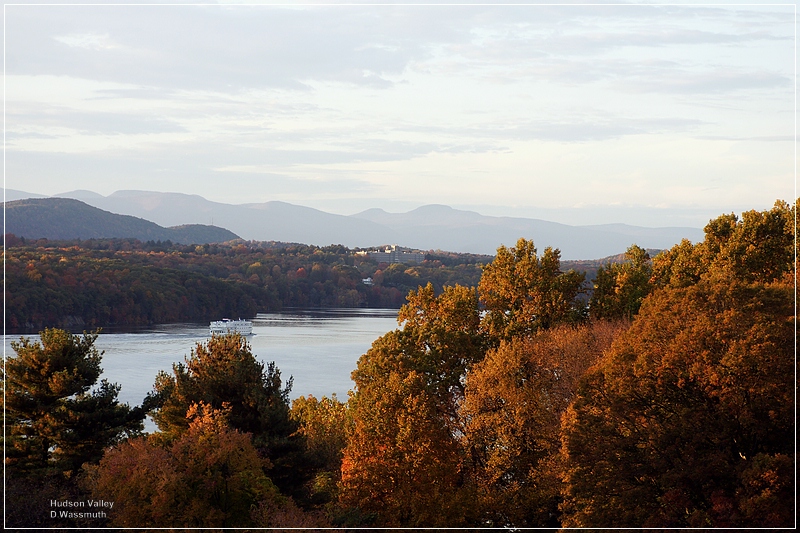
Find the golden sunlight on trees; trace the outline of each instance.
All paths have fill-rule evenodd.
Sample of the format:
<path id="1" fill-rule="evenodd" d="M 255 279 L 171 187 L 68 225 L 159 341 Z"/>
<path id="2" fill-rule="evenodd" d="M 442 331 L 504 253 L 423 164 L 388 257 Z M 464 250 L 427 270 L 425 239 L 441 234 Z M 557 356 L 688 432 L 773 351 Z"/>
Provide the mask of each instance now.
<path id="1" fill-rule="evenodd" d="M 788 229 L 793 215 L 787 204 L 779 203 L 770 211 L 745 213 L 739 222 L 732 216 L 722 216 L 706 226 L 707 240 L 691 248 L 680 244 L 657 262 L 656 274 L 664 288 L 655 291 L 645 301 L 631 328 L 619 339 L 601 365 L 589 373 L 564 421 L 563 444 L 567 465 L 563 526 L 751 527 L 786 527 L 794 524 L 792 471 L 794 418 L 794 311 L 793 248 Z"/>
<path id="2" fill-rule="evenodd" d="M 792 524 L 794 283 L 794 209 L 779 201 L 771 211 L 720 216 L 706 227 L 706 241 L 694 245 L 686 241 L 650 261 L 644 249 L 632 245 L 625 264 L 601 268 L 587 321 L 580 298 L 583 276 L 559 271 L 559 251 L 549 249 L 539 258 L 531 241 L 520 240 L 515 248 L 500 247 L 495 261 L 484 268 L 477 294 L 466 288 L 446 288 L 438 297 L 430 286 L 411 292 L 399 315 L 403 328 L 378 338 L 352 375 L 357 387 L 349 405 L 354 425 L 344 450 L 339 504 L 357 519 L 351 525 L 408 526 L 581 527 L 704 527 L 779 526 Z M 623 321 L 603 322 L 600 316 Z"/>
<path id="3" fill-rule="evenodd" d="M 589 313 L 592 318 L 606 319 L 621 318 L 631 319 L 638 311 L 643 300 L 651 290 L 652 267 L 648 253 L 639 246 L 634 245 L 629 247 L 625 255 L 627 261 L 623 263 L 614 263 L 598 269 L 591 298 L 589 302 Z"/>
<path id="4" fill-rule="evenodd" d="M 407 305 L 401 309 L 398 319 L 405 327 L 380 337 L 360 360 L 353 376 L 357 389 L 349 404 L 355 425 L 344 452 L 342 470 L 341 501 L 344 506 L 358 509 L 363 520 L 370 519 L 377 525 L 449 525 L 467 523 L 467 494 L 460 487 L 462 480 L 458 435 L 464 433 L 457 409 L 463 398 L 463 377 L 468 368 L 483 355 L 483 344 L 475 290 L 458 286 L 445 288 L 442 294 L 434 296 L 433 287 L 429 285 L 410 292 Z"/>
<path id="5" fill-rule="evenodd" d="M 703 277 L 713 276 L 721 280 L 731 278 L 747 282 L 766 282 L 779 279 L 794 270 L 795 236 L 797 204 L 793 206 L 778 200 L 770 211 L 748 211 L 743 213 L 740 221 L 736 215 L 723 215 L 709 222 L 705 229 L 705 240 L 695 245 L 685 241 L 656 257 L 653 262 L 653 279 L 657 287 L 685 287 L 696 283 Z"/>
<path id="6" fill-rule="evenodd" d="M 493 262 L 485 266 L 478 288 L 481 301 L 486 310 L 482 325 L 492 340 L 509 340 L 514 336 L 528 335 L 561 323 L 577 322 L 582 318 L 582 307 L 575 298 L 583 292 L 584 275 L 571 270 L 565 273 L 560 271 L 560 250 L 547 247 L 541 257 L 537 257 L 537 251 L 532 241 L 520 239 L 513 248 L 500 247 Z"/>
<path id="7" fill-rule="evenodd" d="M 299 425 L 298 434 L 302 435 L 306 441 L 308 458 L 316 472 L 309 491 L 312 503 L 316 505 L 329 503 L 337 498 L 337 485 L 341 476 L 341 467 L 343 450 L 346 444 L 348 434 L 352 432 L 352 417 L 346 403 L 340 402 L 334 393 L 331 398 L 323 397 L 319 400 L 312 395 L 298 398 L 292 402 L 291 416 Z"/>
<path id="8" fill-rule="evenodd" d="M 345 451 L 342 467 L 341 500 L 342 505 L 358 508 L 361 514 L 371 518 L 377 526 L 450 526 L 464 524 L 467 519 L 469 496 L 458 490 L 460 475 L 460 461 L 457 444 L 439 415 L 435 399 L 425 387 L 425 379 L 416 371 L 405 373 L 391 372 L 379 387 L 365 387 L 356 395 L 352 404 L 356 423 L 353 434 Z"/>
<path id="9" fill-rule="evenodd" d="M 540 261 L 531 242 L 520 240 L 516 249 L 499 248 L 496 261 L 485 267 L 480 287 L 481 300 L 487 308 L 482 321 L 477 291 L 463 287 L 446 287 L 437 297 L 431 284 L 412 292 L 397 317 L 403 328 L 380 337 L 360 360 L 352 376 L 358 388 L 350 403 L 355 426 L 344 453 L 340 502 L 358 510 L 379 525 L 469 525 L 493 523 L 503 525 L 514 523 L 502 517 L 503 513 L 516 513 L 508 507 L 489 513 L 490 497 L 483 498 L 487 508 L 476 505 L 480 478 L 485 464 L 487 452 L 465 438 L 469 433 L 468 423 L 478 414 L 464 409 L 466 387 L 473 387 L 476 398 L 484 384 L 478 379 L 471 383 L 469 377 L 484 357 L 489 346 L 507 338 L 519 340 L 563 322 L 577 321 L 580 317 L 578 296 L 584 276 L 571 272 L 563 275 L 559 270 L 559 252 L 548 248 Z M 531 382 L 531 395 L 553 393 L 538 390 L 542 384 Z M 566 387 L 578 377 L 564 375 L 558 386 Z M 556 428 L 559 408 L 562 412 L 570 396 L 565 394 L 564 405 L 553 409 Z M 521 426 L 536 426 L 533 420 L 520 420 Z M 473 425 L 476 440 L 482 430 Z M 561 360 L 566 367 L 580 364 Z"/>
<path id="10" fill-rule="evenodd" d="M 590 366 L 595 363 L 610 346 L 614 338 L 629 325 L 625 322 L 597 322 L 581 327 L 565 325 L 542 332 L 532 337 L 516 338 L 489 352 L 484 360 L 477 364 L 467 377 L 466 396 L 461 414 L 466 421 L 466 444 L 472 464 L 472 474 L 479 490 L 478 506 L 481 510 L 483 522 L 497 526 L 543 527 L 558 526 L 558 506 L 561 488 L 558 460 L 560 449 L 560 418 L 573 399 L 579 380 Z"/>

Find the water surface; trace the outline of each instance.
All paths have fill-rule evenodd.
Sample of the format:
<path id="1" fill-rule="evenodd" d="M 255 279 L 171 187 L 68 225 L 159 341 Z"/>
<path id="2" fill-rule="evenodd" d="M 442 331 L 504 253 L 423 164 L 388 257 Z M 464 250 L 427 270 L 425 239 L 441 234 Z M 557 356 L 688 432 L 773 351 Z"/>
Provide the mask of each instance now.
<path id="1" fill-rule="evenodd" d="M 397 309 L 295 309 L 277 313 L 259 314 L 253 319 L 254 333 L 248 340 L 257 359 L 265 363 L 275 361 L 285 382 L 291 375 L 294 380 L 291 398 L 312 394 L 318 398 L 336 393 L 340 400 L 347 399 L 347 391 L 354 387 L 349 374 L 355 369 L 358 358 L 368 350 L 374 340 L 397 327 Z M 196 344 L 209 338 L 208 323 L 158 325 L 146 328 L 128 329 L 107 329 L 97 338 L 96 347 L 105 352 L 102 360 L 103 378 L 121 385 L 120 400 L 137 406 L 152 388 L 155 377 L 160 370 L 170 372 L 174 363 L 184 361 Z M 13 355 L 10 342 L 19 339 L 19 335 L 8 335 L 5 340 L 5 353 Z M 38 341 L 38 335 L 24 335 Z"/>

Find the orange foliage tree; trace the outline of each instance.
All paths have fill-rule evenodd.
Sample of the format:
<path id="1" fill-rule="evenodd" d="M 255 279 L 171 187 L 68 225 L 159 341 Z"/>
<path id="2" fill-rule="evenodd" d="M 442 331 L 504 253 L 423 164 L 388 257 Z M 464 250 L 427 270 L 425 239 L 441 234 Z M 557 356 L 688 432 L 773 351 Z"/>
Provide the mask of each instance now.
<path id="1" fill-rule="evenodd" d="M 732 215 L 718 218 L 706 226 L 706 241 L 693 246 L 683 243 L 655 261 L 656 280 L 663 287 L 648 296 L 630 330 L 623 335 L 597 369 L 589 373 L 573 405 L 564 418 L 563 447 L 567 459 L 564 525 L 588 527 L 619 526 L 738 527 L 747 526 L 780 527 L 794 524 L 792 475 L 795 367 L 793 354 L 795 341 L 793 240 L 794 214 L 788 204 L 780 202 L 770 212 L 746 212 L 740 221 Z"/>
<path id="2" fill-rule="evenodd" d="M 516 338 L 489 352 L 484 360 L 475 365 L 467 377 L 466 395 L 461 414 L 466 421 L 466 445 L 471 463 L 471 476 L 479 489 L 477 504 L 482 514 L 482 522 L 498 526 L 537 527 L 558 527 L 561 484 L 559 477 L 560 427 L 561 417 L 573 399 L 580 379 L 589 367 L 599 359 L 615 337 L 628 326 L 627 322 L 594 322 L 576 327 L 565 325 L 543 331 L 532 337 Z"/>
<path id="3" fill-rule="evenodd" d="M 114 502 L 114 506 L 109 512 L 112 524 L 118 527 L 243 527 L 256 525 L 251 516 L 251 508 L 265 500 L 281 500 L 281 495 L 263 471 L 267 465 L 252 445 L 250 436 L 229 427 L 225 413 L 204 404 L 194 404 L 187 414 L 189 425 L 186 432 L 168 446 L 160 446 L 155 439 L 141 438 L 130 440 L 109 450 L 98 466 L 88 469 L 88 485 L 96 498 Z"/>
<path id="4" fill-rule="evenodd" d="M 493 262 L 484 267 L 478 289 L 485 313 L 482 319 L 482 327 L 496 344 L 500 340 L 509 340 L 513 337 L 528 335 L 561 323 L 580 321 L 583 317 L 582 306 L 576 297 L 583 292 L 584 275 L 572 270 L 565 272 L 560 271 L 560 250 L 547 247 L 540 258 L 532 240 L 519 239 L 515 248 L 500 247 Z"/>
<path id="5" fill-rule="evenodd" d="M 372 518 L 372 523 L 380 525 L 440 526 L 467 523 L 469 513 L 462 486 L 461 457 L 457 438 L 463 431 L 457 408 L 463 397 L 463 377 L 467 368 L 483 356 L 483 342 L 475 290 L 458 286 L 445 288 L 442 294 L 434 296 L 433 286 L 429 285 L 409 294 L 408 304 L 401 309 L 398 319 L 405 327 L 380 337 L 360 360 L 353 376 L 357 389 L 350 402 L 354 425 L 343 456 L 340 504 Z"/>

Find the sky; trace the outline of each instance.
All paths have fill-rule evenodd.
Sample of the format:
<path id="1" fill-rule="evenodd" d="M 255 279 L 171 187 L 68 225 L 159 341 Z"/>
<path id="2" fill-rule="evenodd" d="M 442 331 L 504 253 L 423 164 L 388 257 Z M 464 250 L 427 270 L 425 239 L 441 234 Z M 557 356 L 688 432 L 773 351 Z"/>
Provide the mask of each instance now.
<path id="1" fill-rule="evenodd" d="M 279 200 L 347 215 L 375 207 L 399 213 L 427 204 L 444 204 L 489 215 L 527 216 L 569 223 L 624 223 L 648 226 L 701 226 L 721 213 L 768 208 L 777 200 L 795 198 L 795 5 L 582 4 L 578 5 L 255 5 L 251 4 L 63 5 L 25 4 L 4 6 L 5 187 L 49 196 L 82 188 L 105 195 L 128 189 L 198 194 L 210 200 L 236 204 Z"/>

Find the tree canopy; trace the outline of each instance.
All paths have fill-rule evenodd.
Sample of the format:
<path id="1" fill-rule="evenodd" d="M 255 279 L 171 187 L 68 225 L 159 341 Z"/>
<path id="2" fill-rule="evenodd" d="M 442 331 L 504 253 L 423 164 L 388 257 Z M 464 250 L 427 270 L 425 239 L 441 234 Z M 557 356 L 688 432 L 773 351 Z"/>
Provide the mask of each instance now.
<path id="1" fill-rule="evenodd" d="M 499 247 L 494 261 L 484 267 L 478 287 L 481 302 L 485 310 L 481 325 L 493 341 L 508 340 L 516 336 L 528 335 L 561 323 L 576 322 L 582 318 L 582 306 L 576 299 L 583 291 L 584 275 L 574 271 L 560 272 L 560 250 L 547 247 L 540 258 L 532 240 L 520 239 L 513 248 Z"/>
<path id="2" fill-rule="evenodd" d="M 637 318 L 598 367 L 588 373 L 564 422 L 563 443 L 567 464 L 564 526 L 779 527 L 793 524 L 791 463 L 793 459 L 795 344 L 794 265 L 790 222 L 795 217 L 787 204 L 779 202 L 770 212 L 746 212 L 740 221 L 728 214 L 708 223 L 705 241 L 692 246 L 684 242 L 656 259 L 654 271 L 658 287 L 643 303 Z"/>

